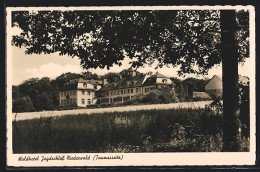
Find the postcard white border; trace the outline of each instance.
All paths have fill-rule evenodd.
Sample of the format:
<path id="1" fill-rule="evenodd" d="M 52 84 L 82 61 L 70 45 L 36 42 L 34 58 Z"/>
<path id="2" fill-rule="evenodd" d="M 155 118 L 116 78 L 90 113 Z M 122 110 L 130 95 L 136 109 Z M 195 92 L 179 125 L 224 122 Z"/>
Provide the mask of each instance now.
<path id="1" fill-rule="evenodd" d="M 7 166 L 24 167 L 46 167 L 69 166 L 155 166 L 172 166 L 195 165 L 255 165 L 256 155 L 256 125 L 255 116 L 256 112 L 255 107 L 256 106 L 255 101 L 255 46 L 255 11 L 253 6 L 112 6 L 105 7 L 100 7 L 10 7 L 6 8 L 7 12 L 6 15 L 7 26 L 6 24 L 7 36 L 7 79 L 7 154 Z M 244 9 L 250 11 L 250 62 L 252 67 L 250 73 L 250 127 L 250 152 L 228 153 L 219 152 L 215 153 L 214 152 L 204 153 L 205 152 L 197 153 L 122 153 L 92 153 L 58 154 L 13 154 L 12 151 L 12 79 L 12 56 L 11 35 L 10 31 L 11 25 L 11 11 L 34 10 L 160 10 L 189 10 L 193 9 L 200 10 L 234 9 Z M 63 154 L 66 158 L 67 155 L 74 156 L 89 156 L 91 160 L 65 160 L 54 160 L 46 162 L 34 161 L 18 161 L 19 156 L 23 156 L 39 157 L 40 161 L 42 156 L 48 157 L 63 156 Z M 123 160 L 95 160 L 93 159 L 95 155 L 106 156 L 114 156 L 116 155 L 123 156 Z"/>

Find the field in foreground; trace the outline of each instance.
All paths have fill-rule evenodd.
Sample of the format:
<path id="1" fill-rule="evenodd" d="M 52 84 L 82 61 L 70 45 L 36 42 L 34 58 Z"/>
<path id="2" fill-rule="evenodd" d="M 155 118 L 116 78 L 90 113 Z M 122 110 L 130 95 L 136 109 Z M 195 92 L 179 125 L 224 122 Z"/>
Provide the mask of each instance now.
<path id="1" fill-rule="evenodd" d="M 71 115 L 59 117 L 54 117 L 17 121 L 13 121 L 13 153 L 60 153 L 113 152 L 199 152 L 212 151 L 216 152 L 221 151 L 222 145 L 222 116 L 211 111 L 203 109 L 170 109 L 166 110 L 145 110 L 125 112 L 103 113 L 92 115 Z M 249 142 L 248 139 L 243 139 L 241 143 L 241 151 L 248 151 Z"/>
<path id="2" fill-rule="evenodd" d="M 83 114 L 86 115 L 102 113 L 109 112 L 118 112 L 135 111 L 144 110 L 165 109 L 179 109 L 188 108 L 195 109 L 202 108 L 211 103 L 211 101 L 201 101 L 199 102 L 184 102 L 178 103 L 160 104 L 156 104 L 138 105 L 134 105 L 118 107 L 97 108 L 93 109 L 75 109 L 71 110 L 51 111 L 31 112 L 17 113 L 13 113 L 13 120 L 19 121 L 20 120 L 36 119 L 36 118 L 60 116 L 73 115 Z"/>

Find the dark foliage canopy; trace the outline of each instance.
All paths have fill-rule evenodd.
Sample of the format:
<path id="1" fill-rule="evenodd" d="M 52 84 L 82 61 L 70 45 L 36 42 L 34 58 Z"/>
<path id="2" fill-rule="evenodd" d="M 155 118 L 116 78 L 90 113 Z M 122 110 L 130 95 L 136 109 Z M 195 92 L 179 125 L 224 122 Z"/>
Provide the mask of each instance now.
<path id="1" fill-rule="evenodd" d="M 157 63 L 157 67 L 162 67 L 163 65 L 180 66 L 179 74 L 188 73 L 206 74 L 211 67 L 217 64 L 221 63 L 220 50 L 220 39 L 221 35 L 220 22 L 220 12 L 216 10 L 199 10 L 177 11 L 172 10 L 146 11 L 118 11 L 37 11 L 33 12 L 25 11 L 16 11 L 12 12 L 12 25 L 18 27 L 23 31 L 18 35 L 14 35 L 12 41 L 13 45 L 18 46 L 25 46 L 27 54 L 38 53 L 49 53 L 59 52 L 60 55 L 67 55 L 80 58 L 82 67 L 87 69 L 90 68 L 109 68 L 115 64 L 120 66 L 122 61 L 127 55 L 132 61 L 132 67 L 138 67 L 146 64 Z M 248 11 L 237 11 L 236 14 L 238 26 L 236 30 L 236 37 L 239 54 L 239 60 L 241 61 L 248 56 Z"/>

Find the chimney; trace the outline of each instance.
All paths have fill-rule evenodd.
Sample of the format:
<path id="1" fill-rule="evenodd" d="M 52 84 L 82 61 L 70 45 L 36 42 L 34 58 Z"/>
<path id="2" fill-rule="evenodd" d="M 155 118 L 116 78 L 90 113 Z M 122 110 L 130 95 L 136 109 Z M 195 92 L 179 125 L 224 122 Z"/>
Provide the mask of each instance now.
<path id="1" fill-rule="evenodd" d="M 136 76 L 136 70 L 134 69 L 132 68 L 134 67 L 130 67 L 129 71 L 131 76 L 134 77 Z"/>
<path id="2" fill-rule="evenodd" d="M 106 78 L 103 78 L 102 85 L 103 83 L 103 86 L 107 85 L 107 83 L 108 83 Z"/>
<path id="3" fill-rule="evenodd" d="M 136 76 L 136 71 L 134 69 L 132 72 L 132 77 Z"/>

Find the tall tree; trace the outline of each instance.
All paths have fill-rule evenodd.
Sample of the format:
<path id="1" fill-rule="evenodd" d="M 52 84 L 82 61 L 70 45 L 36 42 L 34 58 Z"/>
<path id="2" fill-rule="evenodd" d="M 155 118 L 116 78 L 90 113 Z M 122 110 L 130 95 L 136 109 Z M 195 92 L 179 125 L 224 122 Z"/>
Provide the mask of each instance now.
<path id="1" fill-rule="evenodd" d="M 224 112 L 225 119 L 224 136 L 224 150 L 237 151 L 239 147 L 235 146 L 238 140 L 237 134 L 238 126 L 234 120 L 236 120 L 237 108 L 236 104 L 229 104 L 230 98 L 234 98 L 236 103 L 236 96 L 237 94 L 236 88 L 231 92 L 227 91 L 233 86 L 235 87 L 237 83 L 237 61 L 242 61 L 248 54 L 248 27 L 247 23 L 248 17 L 248 12 L 242 12 L 210 10 L 199 10 L 177 11 L 172 10 L 146 11 L 121 11 L 39 11 L 35 12 L 21 11 L 12 13 L 12 24 L 21 28 L 22 30 L 21 34 L 13 36 L 13 44 L 17 46 L 24 46 L 27 48 L 26 53 L 49 53 L 58 52 L 62 55 L 67 55 L 80 58 L 82 68 L 109 68 L 115 64 L 120 65 L 122 60 L 127 56 L 131 59 L 132 66 L 137 67 L 156 62 L 158 67 L 165 65 L 180 66 L 179 75 L 187 73 L 206 74 L 209 69 L 223 60 L 223 73 L 234 67 L 234 70 L 227 77 L 223 77 L 224 95 L 224 106 L 226 106 Z M 227 69 L 228 58 L 231 58 L 232 66 Z M 227 46 L 230 42 L 237 47 L 232 46 L 229 53 Z M 235 26 L 236 15 L 241 28 Z M 232 125 L 232 129 L 228 131 L 228 124 Z M 232 82 L 231 87 L 227 84 Z M 233 135 L 231 140 L 228 136 Z M 227 25 L 229 21 L 231 25 Z"/>
<path id="2" fill-rule="evenodd" d="M 224 146 L 223 151 L 235 151 L 239 150 L 239 130 L 240 126 L 239 113 L 240 115 L 239 108 L 239 102 L 238 97 L 239 99 L 238 80 L 238 51 L 237 44 L 235 40 L 235 33 L 237 28 L 236 23 L 235 10 L 223 10 L 220 12 L 221 16 L 221 41 L 222 45 L 221 50 L 222 61 L 222 65 L 223 97 L 223 112 L 225 115 L 223 116 L 224 120 L 223 136 Z"/>
<path id="3" fill-rule="evenodd" d="M 28 97 L 30 98 L 28 102 L 32 102 L 35 109 L 36 110 L 48 110 L 53 108 L 53 104 L 54 100 L 58 97 L 54 94 L 55 92 L 54 88 L 51 84 L 50 78 L 46 77 L 44 77 L 40 79 L 36 78 L 32 78 L 23 82 L 23 83 L 18 86 L 19 91 L 21 99 L 23 97 Z"/>

